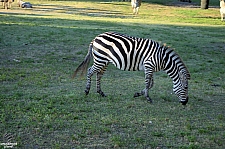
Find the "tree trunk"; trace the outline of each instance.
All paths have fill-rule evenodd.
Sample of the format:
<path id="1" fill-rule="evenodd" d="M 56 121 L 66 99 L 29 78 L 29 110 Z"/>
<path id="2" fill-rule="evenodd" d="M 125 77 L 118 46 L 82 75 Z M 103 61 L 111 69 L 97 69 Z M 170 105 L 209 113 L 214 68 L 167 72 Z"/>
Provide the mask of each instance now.
<path id="1" fill-rule="evenodd" d="M 209 4 L 209 0 L 201 0 L 201 9 L 208 9 Z"/>

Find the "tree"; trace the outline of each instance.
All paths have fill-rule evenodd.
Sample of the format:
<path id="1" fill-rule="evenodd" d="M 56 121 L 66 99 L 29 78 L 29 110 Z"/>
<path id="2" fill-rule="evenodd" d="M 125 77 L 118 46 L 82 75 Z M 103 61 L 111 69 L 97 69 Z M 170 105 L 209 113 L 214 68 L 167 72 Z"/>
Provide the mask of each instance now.
<path id="1" fill-rule="evenodd" d="M 209 0 L 201 0 L 201 8 L 204 9 L 208 9 L 209 4 Z"/>

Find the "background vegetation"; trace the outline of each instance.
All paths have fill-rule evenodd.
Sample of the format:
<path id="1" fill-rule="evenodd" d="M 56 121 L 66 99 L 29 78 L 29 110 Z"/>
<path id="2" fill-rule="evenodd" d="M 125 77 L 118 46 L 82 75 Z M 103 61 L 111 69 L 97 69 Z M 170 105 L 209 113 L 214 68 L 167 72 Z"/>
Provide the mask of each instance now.
<path id="1" fill-rule="evenodd" d="M 147 0 L 142 3 L 139 15 L 134 16 L 129 2 L 102 0 L 90 1 L 86 0 L 74 1 L 44 1 L 30 0 L 34 8 L 27 9 L 18 8 L 15 2 L 10 10 L 0 9 L 0 143 L 9 142 L 18 144 L 13 148 L 66 148 L 164 148 L 209 148 L 220 149 L 225 148 L 225 111 L 224 107 L 225 103 L 225 79 L 224 75 L 225 53 L 224 22 L 220 22 L 219 5 L 219 0 L 210 0 L 210 10 L 200 10 L 200 1 L 194 0 L 191 4 L 183 3 L 173 0 Z M 115 31 L 139 37 L 150 38 L 173 47 L 181 57 L 191 72 L 191 77 L 189 89 L 189 103 L 184 107 L 179 104 L 178 100 L 172 92 L 172 80 L 163 72 L 154 73 L 155 84 L 149 93 L 154 103 L 150 104 L 142 97 L 133 99 L 133 93 L 144 88 L 144 72 L 131 72 L 121 71 L 110 65 L 102 80 L 102 88 L 108 96 L 104 99 L 95 93 L 95 80 L 93 76 L 93 85 L 89 95 L 85 97 L 84 92 L 86 82 L 84 78 L 70 79 L 73 72 L 86 55 L 90 41 L 96 36 L 104 31 Z"/>

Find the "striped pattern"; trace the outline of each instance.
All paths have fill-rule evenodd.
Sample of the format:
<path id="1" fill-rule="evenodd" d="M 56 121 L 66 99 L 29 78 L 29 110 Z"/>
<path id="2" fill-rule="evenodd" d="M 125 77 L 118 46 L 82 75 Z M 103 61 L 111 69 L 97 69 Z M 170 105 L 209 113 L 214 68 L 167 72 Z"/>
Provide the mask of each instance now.
<path id="1" fill-rule="evenodd" d="M 148 93 L 149 89 L 153 86 L 153 73 L 158 71 L 163 70 L 172 78 L 174 86 L 173 85 L 173 90 L 183 104 L 186 104 L 188 100 L 188 79 L 190 79 L 190 74 L 183 62 L 177 54 L 171 49 L 165 46 L 161 46 L 158 42 L 148 39 L 138 38 L 125 35 L 113 32 L 107 32 L 97 36 L 90 45 L 89 51 L 85 59 L 75 71 L 74 76 L 80 71 L 84 72 L 87 68 L 89 61 L 93 55 L 94 64 L 88 69 L 87 80 L 87 84 L 85 92 L 88 94 L 90 89 L 91 83 L 91 77 L 95 72 L 97 75 L 97 92 L 104 96 L 106 95 L 101 91 L 100 82 L 102 76 L 104 72 L 107 68 L 108 63 L 112 63 L 119 69 L 129 71 L 136 71 L 143 70 L 145 73 L 145 81 L 146 87 L 142 90 L 133 96 L 136 97 L 144 95 L 148 101 L 153 102 L 150 98 Z"/>

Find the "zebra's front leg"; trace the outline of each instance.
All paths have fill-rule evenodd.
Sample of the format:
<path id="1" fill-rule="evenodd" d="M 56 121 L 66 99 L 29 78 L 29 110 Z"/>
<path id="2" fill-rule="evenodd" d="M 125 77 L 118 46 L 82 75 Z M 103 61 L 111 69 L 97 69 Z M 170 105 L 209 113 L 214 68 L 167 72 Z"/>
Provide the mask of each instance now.
<path id="1" fill-rule="evenodd" d="M 154 83 L 153 76 L 151 75 L 146 75 L 145 79 L 146 87 L 145 89 L 144 89 L 140 92 L 135 93 L 134 96 L 134 97 L 138 97 L 144 95 L 145 95 L 145 96 L 148 102 L 149 101 L 151 104 L 152 102 L 152 101 L 150 97 L 149 96 L 149 89 L 151 89 L 152 88 Z"/>

